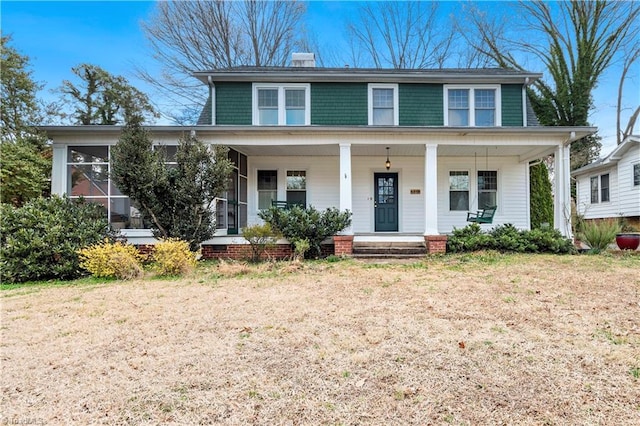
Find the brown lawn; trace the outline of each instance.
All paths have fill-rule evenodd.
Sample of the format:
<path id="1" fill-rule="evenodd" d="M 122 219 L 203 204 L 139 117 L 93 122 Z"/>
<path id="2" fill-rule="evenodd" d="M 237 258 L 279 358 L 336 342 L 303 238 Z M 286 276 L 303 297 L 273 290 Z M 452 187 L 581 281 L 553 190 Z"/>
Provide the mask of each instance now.
<path id="1" fill-rule="evenodd" d="M 26 286 L 1 292 L 2 424 L 167 424 L 282 425 L 333 424 L 356 425 L 454 424 L 469 425 L 508 424 L 531 425 L 640 425 L 640 256 L 523 256 L 486 253 L 436 258 L 417 263 L 312 262 L 301 265 L 281 263 L 255 266 L 206 264 L 191 276 L 180 280 L 149 279 L 129 282 L 94 283 L 85 279 L 74 284 Z"/>

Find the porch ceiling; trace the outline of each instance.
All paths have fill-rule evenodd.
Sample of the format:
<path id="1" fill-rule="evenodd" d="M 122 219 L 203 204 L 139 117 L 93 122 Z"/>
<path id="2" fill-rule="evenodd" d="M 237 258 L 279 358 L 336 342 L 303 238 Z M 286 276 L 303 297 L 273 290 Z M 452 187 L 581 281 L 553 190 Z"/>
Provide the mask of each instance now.
<path id="1" fill-rule="evenodd" d="M 545 146 L 536 146 L 456 145 L 438 145 L 438 156 L 455 157 L 465 157 L 476 156 L 480 157 L 491 156 L 517 156 L 522 161 L 530 161 L 553 153 L 555 147 Z M 231 147 L 249 156 L 339 156 L 339 144 L 329 145 L 305 145 L 267 146 L 255 146 L 231 145 Z M 425 153 L 425 145 L 407 144 L 409 145 L 391 145 L 389 155 L 393 157 L 402 156 L 410 156 L 423 157 Z M 386 147 L 378 144 L 370 145 L 351 145 L 352 156 L 386 156 Z"/>

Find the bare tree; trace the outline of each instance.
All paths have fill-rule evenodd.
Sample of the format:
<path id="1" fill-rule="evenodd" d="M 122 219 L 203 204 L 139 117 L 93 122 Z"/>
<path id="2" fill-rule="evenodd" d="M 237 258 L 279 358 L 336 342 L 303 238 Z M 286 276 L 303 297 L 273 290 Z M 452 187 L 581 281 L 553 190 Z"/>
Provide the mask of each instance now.
<path id="1" fill-rule="evenodd" d="M 622 73 L 619 81 L 616 114 L 617 144 L 620 144 L 628 136 L 632 134 L 637 120 L 640 113 L 640 105 L 636 105 L 628 120 L 627 124 L 624 130 L 621 127 L 621 115 L 623 108 L 623 90 L 627 75 L 632 66 L 640 57 L 640 43 L 636 40 L 633 44 L 629 54 L 625 55 L 623 63 Z"/>
<path id="2" fill-rule="evenodd" d="M 507 68 L 524 69 L 522 58 L 534 60 L 543 65 L 551 80 L 536 80 L 529 94 L 534 109 L 542 125 L 577 126 L 589 125 L 588 117 L 593 105 L 592 93 L 601 75 L 611 64 L 617 53 L 638 37 L 640 26 L 637 21 L 640 14 L 640 5 L 631 2 L 585 1 L 574 0 L 554 3 L 539 1 L 531 2 L 519 1 L 515 15 L 520 19 L 508 22 L 491 19 L 477 9 L 472 9 L 468 16 L 475 31 L 466 34 L 467 41 L 499 66 Z M 581 167 L 596 158 L 600 149 L 599 137 L 588 137 L 572 145 L 572 168 Z"/>
<path id="3" fill-rule="evenodd" d="M 357 67 L 362 61 L 377 68 L 390 67 L 398 69 L 407 69 L 442 68 L 447 60 L 453 40 L 452 31 L 443 29 L 438 23 L 438 3 L 386 1 L 388 2 L 370 2 L 362 3 L 357 18 L 347 24 L 352 60 Z"/>
<path id="4" fill-rule="evenodd" d="M 302 20 L 306 11 L 306 5 L 298 1 L 275 0 L 271 1 L 246 0 L 242 2 L 194 0 L 186 1 L 157 2 L 155 11 L 148 21 L 141 24 L 150 45 L 153 57 L 161 66 L 161 76 L 156 76 L 138 66 L 138 76 L 159 89 L 161 94 L 188 109 L 196 103 L 201 104 L 206 100 L 206 90 L 190 75 L 197 70 L 218 69 L 244 65 L 267 66 L 285 66 L 291 51 L 300 43 L 303 33 Z"/>

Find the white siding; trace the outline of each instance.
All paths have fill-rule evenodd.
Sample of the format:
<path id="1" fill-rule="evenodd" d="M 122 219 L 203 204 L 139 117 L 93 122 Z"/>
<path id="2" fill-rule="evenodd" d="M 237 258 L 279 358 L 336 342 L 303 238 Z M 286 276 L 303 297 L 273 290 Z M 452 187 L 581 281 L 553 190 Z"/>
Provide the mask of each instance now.
<path id="1" fill-rule="evenodd" d="M 611 217 L 618 217 L 620 212 L 619 207 L 618 175 L 616 165 L 604 169 L 600 169 L 589 174 L 580 176 L 577 180 L 577 198 L 576 206 L 578 213 L 584 215 L 584 219 L 591 219 Z M 601 187 L 600 182 L 600 176 L 609 173 L 610 201 L 604 202 L 591 203 L 591 186 L 590 181 L 591 177 L 598 177 L 598 182 L 599 200 Z"/>
<path id="2" fill-rule="evenodd" d="M 633 168 L 634 164 L 640 164 L 640 144 L 635 144 L 618 163 L 618 174 L 619 178 L 618 187 L 618 196 L 617 200 L 618 204 L 616 215 L 621 214 L 624 216 L 640 216 L 640 185 L 636 186 L 633 185 Z"/>
<path id="3" fill-rule="evenodd" d="M 307 187 L 307 204 L 320 210 L 339 205 L 339 157 L 305 157 L 289 156 L 285 157 L 267 156 L 260 157 L 248 157 L 248 165 L 249 169 L 248 180 L 248 223 L 252 224 L 260 221 L 257 215 L 258 196 L 257 191 L 257 170 L 277 170 L 278 194 L 278 200 L 286 200 L 286 170 L 301 170 L 306 171 Z"/>
<path id="4" fill-rule="evenodd" d="M 285 177 L 287 170 L 307 170 L 307 203 L 319 209 L 339 206 L 339 157 L 249 157 L 248 195 L 249 205 L 249 223 L 257 223 L 257 170 L 278 170 L 278 199 L 286 199 Z M 498 209 L 492 225 L 482 225 L 488 229 L 498 224 L 510 223 L 521 229 L 529 229 L 529 197 L 527 165 L 519 162 L 516 157 L 498 157 L 489 159 L 487 170 L 496 170 L 498 174 Z M 399 233 L 423 234 L 424 230 L 424 208 L 425 204 L 424 181 L 424 157 L 391 157 L 392 167 L 388 172 L 398 173 L 399 209 Z M 467 211 L 449 211 L 449 170 L 467 170 L 470 176 L 470 211 L 477 210 L 477 192 L 476 171 L 486 169 L 485 160 L 476 160 L 472 157 L 439 157 L 438 162 L 438 191 L 439 233 L 451 233 L 454 227 L 460 228 L 466 226 Z M 377 156 L 352 156 L 353 190 L 353 229 L 355 233 L 374 233 L 374 173 L 387 171 L 384 166 L 384 158 Z"/>
<path id="5" fill-rule="evenodd" d="M 438 192 L 439 232 L 444 233 L 450 233 L 454 228 L 460 228 L 467 225 L 466 219 L 467 211 L 452 211 L 449 207 L 449 171 L 468 171 L 470 179 L 469 210 L 475 212 L 477 208 L 477 170 L 497 170 L 498 185 L 497 192 L 497 210 L 492 224 L 483 224 L 482 228 L 489 229 L 499 224 L 510 223 L 521 229 L 529 229 L 529 190 L 527 164 L 519 163 L 516 157 L 494 157 L 485 162 L 484 158 L 480 160 L 472 157 L 445 157 L 438 160 Z"/>

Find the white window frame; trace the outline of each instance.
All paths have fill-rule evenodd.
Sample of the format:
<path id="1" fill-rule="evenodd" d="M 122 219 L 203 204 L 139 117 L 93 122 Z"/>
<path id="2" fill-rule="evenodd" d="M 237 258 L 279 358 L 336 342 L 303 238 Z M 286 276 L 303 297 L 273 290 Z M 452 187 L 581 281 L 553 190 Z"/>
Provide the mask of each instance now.
<path id="1" fill-rule="evenodd" d="M 631 184 L 632 188 L 640 188 L 640 181 L 637 185 L 635 182 L 635 167 L 640 168 L 640 163 L 632 163 L 631 166 Z"/>
<path id="2" fill-rule="evenodd" d="M 611 203 L 611 192 L 612 188 L 611 181 L 611 173 L 608 172 L 595 175 L 589 177 L 589 196 L 590 204 Z M 595 179 L 596 186 L 597 192 L 597 198 L 594 202 L 593 193 L 593 179 Z M 608 182 L 606 187 L 603 186 L 602 181 L 603 176 L 608 176 Z M 608 199 L 603 201 L 603 190 L 606 188 Z"/>
<path id="3" fill-rule="evenodd" d="M 452 169 L 448 171 L 448 191 L 449 199 L 448 197 L 449 209 L 450 212 L 466 212 L 471 209 L 472 195 L 472 177 L 470 171 L 467 169 Z M 451 201 L 451 192 L 465 192 L 465 190 L 456 190 L 451 188 L 451 172 L 456 173 L 466 173 L 467 179 L 467 190 L 466 188 L 467 196 L 467 209 L 456 209 L 452 208 Z"/>
<path id="4" fill-rule="evenodd" d="M 368 85 L 368 124 L 373 126 L 373 93 L 374 89 L 393 89 L 393 124 L 391 125 L 398 126 L 399 124 L 399 88 L 398 84 L 374 84 L 372 83 Z"/>
<path id="5" fill-rule="evenodd" d="M 253 83 L 252 87 L 253 97 L 252 107 L 253 109 L 253 125 L 260 125 L 258 102 L 258 93 L 259 89 L 278 89 L 278 126 L 287 126 L 286 121 L 285 90 L 290 89 L 305 89 L 305 121 L 303 125 L 310 125 L 311 110 L 310 107 L 310 84 L 304 83 Z M 267 126 L 274 126 L 272 125 L 264 125 Z"/>
<path id="6" fill-rule="evenodd" d="M 469 90 L 469 125 L 464 127 L 476 127 L 475 120 L 475 89 L 488 89 L 495 90 L 495 122 L 493 126 L 481 126 L 484 127 L 498 127 L 502 126 L 501 90 L 501 85 L 497 84 L 458 85 L 452 85 L 447 84 L 443 85 L 444 95 L 443 109 L 444 113 L 444 125 L 449 127 L 449 89 L 460 89 Z"/>

